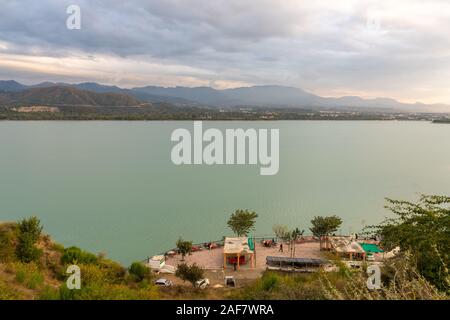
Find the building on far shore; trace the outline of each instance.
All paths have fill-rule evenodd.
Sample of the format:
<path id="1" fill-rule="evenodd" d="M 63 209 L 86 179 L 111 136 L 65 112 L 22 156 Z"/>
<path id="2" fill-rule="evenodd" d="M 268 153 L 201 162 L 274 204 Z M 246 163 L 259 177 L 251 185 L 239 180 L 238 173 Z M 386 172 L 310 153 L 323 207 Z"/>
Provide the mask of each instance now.
<path id="1" fill-rule="evenodd" d="M 255 268 L 255 250 L 253 241 L 251 238 L 243 237 L 226 237 L 224 242 L 223 253 L 223 268 L 226 269 L 228 264 L 235 266 L 236 264 L 236 268 L 239 269 L 241 265 L 249 263 L 250 268 Z"/>

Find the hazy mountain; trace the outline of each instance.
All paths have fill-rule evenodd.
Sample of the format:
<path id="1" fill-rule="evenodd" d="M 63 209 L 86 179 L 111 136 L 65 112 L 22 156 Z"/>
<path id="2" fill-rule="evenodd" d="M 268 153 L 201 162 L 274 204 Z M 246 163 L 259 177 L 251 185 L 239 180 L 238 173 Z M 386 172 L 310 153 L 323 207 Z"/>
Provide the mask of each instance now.
<path id="1" fill-rule="evenodd" d="M 16 92 L 21 91 L 27 88 L 27 86 L 21 84 L 13 80 L 9 80 L 3 81 L 5 80 L 0 80 L 0 92 Z"/>
<path id="2" fill-rule="evenodd" d="M 136 106 L 141 103 L 135 98 L 129 95 L 114 93 L 99 93 L 91 91 L 80 90 L 70 86 L 51 86 L 47 87 L 27 89 L 19 92 L 12 92 L 0 93 L 0 102 L 3 104 L 17 105 L 18 104 L 28 105 L 32 104 L 37 105 L 65 105 L 88 106 Z"/>
<path id="3" fill-rule="evenodd" d="M 31 88 L 69 87 L 99 93 L 114 93 L 134 98 L 141 101 L 171 103 L 176 105 L 221 107 L 246 106 L 285 107 L 316 109 L 339 109 L 344 110 L 367 111 L 426 112 L 450 112 L 450 105 L 438 104 L 429 105 L 420 103 L 410 104 L 402 103 L 390 98 L 365 99 L 355 96 L 347 96 L 336 98 L 318 96 L 298 88 L 272 85 L 247 87 L 219 90 L 208 87 L 167 87 L 149 86 L 126 89 L 115 86 L 102 85 L 97 83 L 89 82 L 77 84 L 56 83 L 46 82 L 32 86 L 26 86 L 14 81 L 0 81 L 0 91 L 18 92 Z M 127 100 L 122 97 L 115 105 L 119 105 Z M 113 103 L 111 99 L 108 103 Z M 130 101 L 127 103 L 137 103 Z"/>

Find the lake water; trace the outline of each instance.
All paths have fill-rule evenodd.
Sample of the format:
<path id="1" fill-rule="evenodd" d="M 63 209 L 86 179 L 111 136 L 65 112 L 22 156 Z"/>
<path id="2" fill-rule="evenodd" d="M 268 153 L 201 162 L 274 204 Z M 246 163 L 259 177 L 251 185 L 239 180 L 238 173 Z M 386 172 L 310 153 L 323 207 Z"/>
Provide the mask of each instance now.
<path id="1" fill-rule="evenodd" d="M 34 215 L 40 217 L 46 232 L 65 245 L 74 245 L 96 252 L 105 252 L 110 257 L 127 264 L 173 247 L 179 236 L 199 242 L 221 239 L 225 235 L 230 235 L 226 222 L 230 214 L 238 208 L 255 210 L 259 215 L 255 235 L 270 235 L 272 225 L 279 223 L 308 230 L 312 216 L 337 214 L 345 220 L 340 231 L 345 233 L 359 231 L 363 225 L 379 222 L 390 213 L 384 209 L 384 196 L 415 201 L 418 193 L 450 195 L 450 125 L 421 122 L 337 121 L 222 122 L 204 122 L 204 127 L 231 128 L 280 128 L 280 170 L 276 176 L 260 176 L 258 166 L 175 166 L 170 159 L 171 148 L 170 135 L 174 129 L 182 127 L 192 130 L 193 122 L 17 122 L 1 121 L 0 126 L 0 220 L 13 220 Z"/>

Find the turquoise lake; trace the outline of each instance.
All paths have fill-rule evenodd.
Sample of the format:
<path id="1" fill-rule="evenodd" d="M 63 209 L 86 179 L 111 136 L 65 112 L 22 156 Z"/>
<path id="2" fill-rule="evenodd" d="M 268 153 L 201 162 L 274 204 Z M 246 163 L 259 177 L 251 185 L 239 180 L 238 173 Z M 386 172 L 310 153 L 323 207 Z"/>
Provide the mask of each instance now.
<path id="1" fill-rule="evenodd" d="M 52 235 L 55 240 L 67 246 L 74 245 L 95 252 L 103 252 L 112 258 L 128 264 L 171 248 L 179 236 L 198 242 L 217 240 L 231 233 L 226 224 L 229 215 L 238 208 L 255 210 L 259 214 L 255 236 L 271 235 L 272 224 L 282 224 L 308 230 L 310 220 L 316 215 L 340 215 L 344 221 L 340 233 L 357 232 L 365 225 L 379 222 L 390 213 L 384 207 L 384 197 L 416 201 L 419 193 L 450 195 L 450 125 L 425 122 L 371 121 L 288 121 L 266 122 L 203 122 L 204 128 L 274 128 L 280 130 L 280 172 L 273 176 L 260 176 L 258 165 L 175 166 L 169 157 L 174 143 L 170 141 L 170 135 L 177 127 L 192 130 L 193 123 L 188 121 L 124 122 L 76 121 L 21 122 L 0 121 L 0 221 L 16 220 L 33 215 L 40 217 L 46 232 Z"/>

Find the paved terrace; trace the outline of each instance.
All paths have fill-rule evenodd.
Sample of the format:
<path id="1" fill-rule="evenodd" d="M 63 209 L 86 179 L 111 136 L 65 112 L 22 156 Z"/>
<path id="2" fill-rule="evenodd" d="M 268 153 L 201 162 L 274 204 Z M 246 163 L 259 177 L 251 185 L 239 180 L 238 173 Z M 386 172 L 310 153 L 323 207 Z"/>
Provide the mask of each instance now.
<path id="1" fill-rule="evenodd" d="M 216 270 L 222 270 L 223 266 L 223 247 L 219 247 L 211 250 L 205 249 L 195 252 L 185 257 L 185 262 L 189 264 L 195 263 L 205 269 Z M 283 244 L 284 252 L 279 252 L 279 247 L 265 247 L 259 242 L 255 244 L 256 254 L 256 266 L 255 271 L 259 272 L 266 269 L 266 256 L 281 256 L 290 257 L 289 248 L 287 244 Z M 295 257 L 302 258 L 322 258 L 320 250 L 319 242 L 305 242 L 295 244 Z M 181 262 L 181 255 L 174 255 L 176 256 L 166 258 L 166 264 L 176 266 Z M 249 269 L 249 266 L 246 264 L 241 266 L 241 270 Z M 227 270 L 233 271 L 233 265 L 228 265 Z"/>

